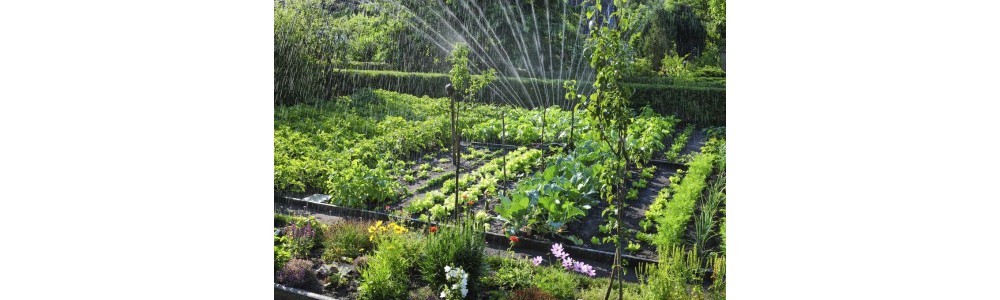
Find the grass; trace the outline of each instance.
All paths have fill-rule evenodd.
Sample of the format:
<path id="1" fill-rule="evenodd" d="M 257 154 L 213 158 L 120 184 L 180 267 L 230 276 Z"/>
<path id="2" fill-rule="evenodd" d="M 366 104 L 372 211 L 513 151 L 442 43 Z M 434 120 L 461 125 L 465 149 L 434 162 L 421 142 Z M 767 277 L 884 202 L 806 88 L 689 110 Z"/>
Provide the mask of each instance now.
<path id="1" fill-rule="evenodd" d="M 326 249 L 323 255 L 323 261 L 330 262 L 337 260 L 341 257 L 355 258 L 375 248 L 373 242 L 369 240 L 369 235 L 366 229 L 372 224 L 369 222 L 347 221 L 343 221 L 331 225 L 325 236 L 324 244 Z"/>

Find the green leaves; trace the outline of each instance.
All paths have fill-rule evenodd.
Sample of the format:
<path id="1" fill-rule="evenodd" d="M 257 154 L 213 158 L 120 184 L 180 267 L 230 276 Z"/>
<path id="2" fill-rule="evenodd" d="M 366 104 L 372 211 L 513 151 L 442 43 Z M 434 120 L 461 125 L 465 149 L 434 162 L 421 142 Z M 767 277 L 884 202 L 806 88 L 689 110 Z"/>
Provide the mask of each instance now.
<path id="1" fill-rule="evenodd" d="M 512 199 L 504 195 L 500 196 L 501 203 L 495 209 L 501 219 L 508 223 L 506 230 L 508 234 L 515 235 L 524 227 L 529 227 L 536 222 L 532 217 L 534 211 L 531 198 L 525 194 L 514 194 Z"/>
<path id="2" fill-rule="evenodd" d="M 490 69 L 482 75 L 478 76 L 472 76 L 469 69 L 469 57 L 470 51 L 469 46 L 463 43 L 458 43 L 447 60 L 452 64 L 452 68 L 449 73 L 452 86 L 465 101 L 472 101 L 476 93 L 495 79 L 495 69 Z"/>

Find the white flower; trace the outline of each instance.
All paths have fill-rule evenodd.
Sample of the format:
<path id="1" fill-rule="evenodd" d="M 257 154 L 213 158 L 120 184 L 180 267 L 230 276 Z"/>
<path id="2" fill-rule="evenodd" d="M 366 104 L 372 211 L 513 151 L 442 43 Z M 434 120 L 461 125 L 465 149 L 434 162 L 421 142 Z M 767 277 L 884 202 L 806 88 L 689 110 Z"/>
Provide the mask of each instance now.
<path id="1" fill-rule="evenodd" d="M 447 290 L 445 290 L 441 292 L 440 297 L 441 298 L 443 299 L 446 298 L 447 294 Z"/>
<path id="2" fill-rule="evenodd" d="M 451 270 L 451 266 L 446 266 L 445 268 L 445 272 L 450 272 Z"/>

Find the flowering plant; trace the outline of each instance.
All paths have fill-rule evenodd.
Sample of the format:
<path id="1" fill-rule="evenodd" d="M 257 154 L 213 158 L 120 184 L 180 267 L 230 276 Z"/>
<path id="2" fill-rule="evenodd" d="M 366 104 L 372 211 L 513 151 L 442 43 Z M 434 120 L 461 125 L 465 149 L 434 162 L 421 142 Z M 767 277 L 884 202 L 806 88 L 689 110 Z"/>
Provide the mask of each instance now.
<path id="1" fill-rule="evenodd" d="M 287 227 L 286 230 L 288 239 L 288 250 L 296 257 L 306 257 L 311 249 L 315 246 L 314 237 L 315 239 L 315 232 L 310 222 L 305 222 L 304 226 L 294 223 Z"/>
<path id="2" fill-rule="evenodd" d="M 446 279 L 448 283 L 443 289 L 440 295 L 440 298 L 449 300 L 454 299 L 464 299 L 468 293 L 467 285 L 468 275 L 464 270 L 459 267 L 445 266 L 445 271 Z"/>
<path id="3" fill-rule="evenodd" d="M 315 281 L 315 276 L 311 270 L 312 262 L 300 259 L 293 259 L 285 264 L 282 269 L 277 272 L 275 279 L 277 282 L 294 287 L 302 287 L 307 286 L 310 282 Z"/>
<path id="4" fill-rule="evenodd" d="M 394 222 L 391 222 L 386 225 L 383 225 L 383 221 L 378 221 L 373 225 L 368 228 L 368 232 L 370 233 L 369 240 L 373 241 L 381 235 L 390 234 L 388 233 L 402 234 L 408 232 L 408 229 Z"/>
<path id="5" fill-rule="evenodd" d="M 558 243 L 552 245 L 551 252 L 556 258 L 560 260 L 565 269 L 588 275 L 592 277 L 596 276 L 596 270 L 590 265 L 577 261 L 576 261 L 569 257 L 569 254 L 565 252 L 563 246 Z M 542 260 L 542 256 L 536 256 L 532 261 L 533 265 L 537 266 L 541 264 Z"/>

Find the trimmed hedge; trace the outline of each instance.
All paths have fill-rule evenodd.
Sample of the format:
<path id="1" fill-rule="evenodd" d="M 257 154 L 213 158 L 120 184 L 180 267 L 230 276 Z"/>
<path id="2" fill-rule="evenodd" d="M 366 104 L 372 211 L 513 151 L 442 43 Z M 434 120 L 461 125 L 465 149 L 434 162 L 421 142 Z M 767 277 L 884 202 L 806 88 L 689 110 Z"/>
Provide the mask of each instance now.
<path id="1" fill-rule="evenodd" d="M 687 122 L 705 126 L 725 126 L 725 88 L 636 83 L 632 83 L 627 85 L 634 89 L 632 100 L 637 111 L 644 106 L 649 106 L 660 115 L 674 115 Z M 390 71 L 350 70 L 338 69 L 333 71 L 331 88 L 334 95 L 349 95 L 356 90 L 366 88 L 387 90 L 419 96 L 425 95 L 437 98 L 448 96 L 444 88 L 450 81 L 448 75 L 443 73 L 425 73 Z M 563 81 L 546 79 L 498 77 L 494 82 L 487 86 L 477 97 L 480 102 L 499 104 L 509 104 L 509 99 L 516 99 L 523 102 L 523 106 L 530 108 L 562 102 L 564 93 Z M 584 92 L 592 88 L 589 82 L 579 82 L 577 86 Z"/>

